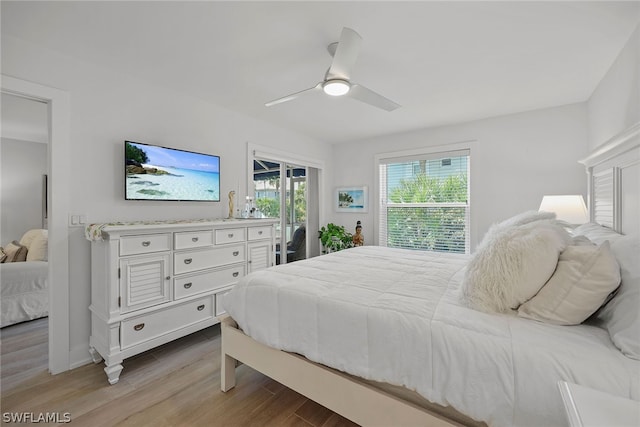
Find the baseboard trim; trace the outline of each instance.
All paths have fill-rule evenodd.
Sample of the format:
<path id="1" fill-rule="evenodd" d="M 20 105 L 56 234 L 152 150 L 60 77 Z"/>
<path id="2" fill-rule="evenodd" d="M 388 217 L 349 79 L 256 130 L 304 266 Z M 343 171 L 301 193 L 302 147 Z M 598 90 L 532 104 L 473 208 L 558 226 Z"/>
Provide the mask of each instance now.
<path id="1" fill-rule="evenodd" d="M 88 345 L 80 345 L 82 346 L 77 346 L 70 351 L 69 356 L 70 363 L 69 368 L 72 370 L 77 368 L 88 364 L 93 363 L 90 354 Z"/>

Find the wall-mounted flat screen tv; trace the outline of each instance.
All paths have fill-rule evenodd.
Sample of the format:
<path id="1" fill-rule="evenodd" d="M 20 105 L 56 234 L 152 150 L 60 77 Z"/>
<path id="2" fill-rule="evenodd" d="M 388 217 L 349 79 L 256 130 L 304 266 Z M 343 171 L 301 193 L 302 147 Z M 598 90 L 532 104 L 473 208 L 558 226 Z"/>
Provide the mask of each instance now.
<path id="1" fill-rule="evenodd" d="M 125 155 L 125 200 L 198 201 L 209 201 L 216 202 L 220 201 L 220 156 L 193 152 L 130 141 L 124 141 Z"/>

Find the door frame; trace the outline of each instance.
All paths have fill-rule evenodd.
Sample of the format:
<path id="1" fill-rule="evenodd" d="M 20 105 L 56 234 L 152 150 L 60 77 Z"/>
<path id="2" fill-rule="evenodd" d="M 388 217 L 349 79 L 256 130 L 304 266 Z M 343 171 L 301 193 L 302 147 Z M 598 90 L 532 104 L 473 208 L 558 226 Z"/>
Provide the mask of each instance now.
<path id="1" fill-rule="evenodd" d="M 70 99 L 68 92 L 2 74 L 0 84 L 2 92 L 36 100 L 46 103 L 48 107 L 48 117 L 49 137 L 47 153 L 48 195 L 48 279 L 49 287 L 48 350 L 49 370 L 52 375 L 69 370 L 70 362 L 69 251 L 69 236 L 67 222 L 69 199 L 69 181 L 71 166 L 69 155 L 70 149 Z"/>
<path id="2" fill-rule="evenodd" d="M 317 201 L 318 211 L 317 215 L 321 222 L 324 217 L 323 206 L 325 206 L 322 196 L 324 194 L 323 187 L 323 180 L 322 175 L 324 171 L 324 162 L 314 159 L 302 156 L 292 155 L 292 153 L 279 150 L 269 147 L 261 146 L 247 141 L 247 176 L 246 195 L 253 195 L 253 165 L 254 159 L 258 158 L 264 160 L 269 160 L 280 163 L 281 169 L 281 176 L 286 176 L 286 164 L 292 164 L 307 168 L 315 168 L 318 172 L 318 187 L 316 196 L 320 196 Z M 309 207 L 315 205 L 310 200 L 310 186 L 307 185 L 307 191 L 306 195 L 307 201 L 307 219 L 305 223 L 307 224 L 307 234 L 309 231 Z M 318 251 L 313 251 L 311 246 L 315 239 L 310 239 L 306 238 L 306 253 L 309 258 Z M 281 230 L 286 230 L 286 218 L 281 216 Z M 281 197 L 281 212 L 286 212 L 285 201 Z M 281 245 L 287 241 L 281 242 Z"/>

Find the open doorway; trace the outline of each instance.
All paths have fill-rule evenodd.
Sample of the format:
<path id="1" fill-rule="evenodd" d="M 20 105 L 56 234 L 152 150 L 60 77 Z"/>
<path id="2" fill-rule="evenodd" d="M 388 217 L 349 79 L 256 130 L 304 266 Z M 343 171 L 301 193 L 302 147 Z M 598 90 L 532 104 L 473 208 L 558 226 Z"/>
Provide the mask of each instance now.
<path id="1" fill-rule="evenodd" d="M 69 200 L 69 190 L 68 185 L 70 173 L 69 144 L 69 122 L 70 110 L 68 93 L 57 89 L 8 76 L 2 75 L 1 86 L 2 93 L 42 102 L 47 105 L 48 130 L 47 161 L 47 198 L 46 202 L 48 238 L 48 268 L 49 306 L 48 329 L 48 364 L 49 370 L 53 375 L 70 369 L 69 311 L 69 268 L 67 219 Z"/>
<path id="2" fill-rule="evenodd" d="M 15 382 L 47 370 L 48 366 L 48 319 L 49 309 L 47 231 L 47 181 L 49 130 L 48 106 L 45 102 L 2 92 L 0 96 L 0 103 L 2 109 L 0 143 L 0 245 L 4 248 L 0 268 L 0 285 L 2 289 L 0 321 L 3 355 L 20 354 L 13 363 L 14 369 L 2 369 L 3 388 L 10 388 Z"/>

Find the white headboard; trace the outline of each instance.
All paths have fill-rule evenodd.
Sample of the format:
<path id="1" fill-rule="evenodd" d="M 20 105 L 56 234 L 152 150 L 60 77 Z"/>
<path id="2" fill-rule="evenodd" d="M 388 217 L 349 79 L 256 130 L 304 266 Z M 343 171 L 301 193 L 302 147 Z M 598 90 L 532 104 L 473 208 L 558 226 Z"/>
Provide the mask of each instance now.
<path id="1" fill-rule="evenodd" d="M 640 235 L 640 123 L 638 123 L 596 148 L 588 157 L 580 161 L 587 168 L 588 182 L 588 204 L 590 216 L 590 221 L 609 227 L 623 234 Z"/>

